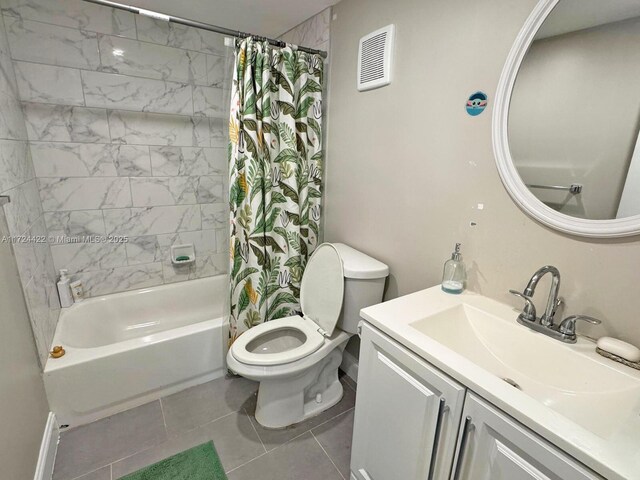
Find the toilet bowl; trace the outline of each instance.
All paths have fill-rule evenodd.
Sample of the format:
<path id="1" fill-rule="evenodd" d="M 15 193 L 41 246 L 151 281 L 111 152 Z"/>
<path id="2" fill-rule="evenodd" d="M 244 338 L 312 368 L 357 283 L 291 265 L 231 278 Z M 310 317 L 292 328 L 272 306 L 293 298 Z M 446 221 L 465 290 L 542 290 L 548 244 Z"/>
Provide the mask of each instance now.
<path id="1" fill-rule="evenodd" d="M 233 372 L 246 378 L 260 382 L 255 415 L 257 421 L 266 428 L 283 428 L 318 414 L 339 402 L 344 391 L 338 379 L 338 370 L 347 341 L 357 330 L 360 309 L 380 302 L 388 269 L 386 265 L 346 245 L 325 243 L 319 246 L 309 260 L 303 276 L 300 293 L 302 315 L 283 318 L 266 322 L 250 329 L 237 338 L 227 353 L 227 366 Z"/>

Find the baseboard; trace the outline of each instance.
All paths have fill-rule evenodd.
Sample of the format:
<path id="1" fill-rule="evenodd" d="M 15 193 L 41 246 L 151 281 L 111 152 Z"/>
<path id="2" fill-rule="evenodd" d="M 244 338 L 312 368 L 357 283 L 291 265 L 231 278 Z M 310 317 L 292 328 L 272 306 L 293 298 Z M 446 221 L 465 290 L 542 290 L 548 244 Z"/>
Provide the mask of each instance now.
<path id="1" fill-rule="evenodd" d="M 356 383 L 358 378 L 358 359 L 349 352 L 345 350 L 343 354 L 343 358 L 340 367 L 340 369 L 344 371 L 348 377 Z"/>
<path id="2" fill-rule="evenodd" d="M 46 424 L 39 453 L 39 456 L 34 477 L 34 480 L 51 480 L 53 473 L 59 438 L 59 428 L 54 413 L 50 411 Z"/>

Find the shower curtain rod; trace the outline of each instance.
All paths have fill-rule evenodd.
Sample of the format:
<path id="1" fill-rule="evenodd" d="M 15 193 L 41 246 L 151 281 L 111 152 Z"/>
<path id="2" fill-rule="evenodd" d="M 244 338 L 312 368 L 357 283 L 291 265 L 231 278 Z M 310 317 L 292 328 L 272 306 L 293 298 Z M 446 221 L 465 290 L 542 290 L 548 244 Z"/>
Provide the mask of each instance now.
<path id="1" fill-rule="evenodd" d="M 156 19 L 214 32 L 239 38 L 245 38 L 250 36 L 262 41 L 266 41 L 275 46 L 284 47 L 287 43 L 278 40 L 226 28 L 188 19 L 165 14 L 133 6 L 126 5 L 106 0 L 83 0 L 86 2 L 118 9 L 128 11 L 132 13 L 147 16 Z M 298 47 L 298 50 L 313 54 L 317 54 L 326 59 L 328 52 L 304 47 Z"/>

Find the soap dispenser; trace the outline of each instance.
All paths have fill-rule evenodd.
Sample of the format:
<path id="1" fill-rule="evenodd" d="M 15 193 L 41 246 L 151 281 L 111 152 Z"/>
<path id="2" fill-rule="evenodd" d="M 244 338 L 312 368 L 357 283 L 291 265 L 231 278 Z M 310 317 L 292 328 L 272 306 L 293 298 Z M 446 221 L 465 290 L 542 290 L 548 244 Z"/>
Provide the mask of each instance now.
<path id="1" fill-rule="evenodd" d="M 70 281 L 67 275 L 68 271 L 62 268 L 60 271 L 59 281 L 57 282 L 57 286 L 61 307 L 66 308 L 71 306 L 74 302 L 70 286 Z"/>
<path id="2" fill-rule="evenodd" d="M 451 258 L 445 262 L 441 287 L 444 292 L 452 294 L 459 294 L 464 291 L 466 284 L 466 267 L 462 260 L 462 256 L 460 252 L 461 243 L 456 243 L 455 249 L 451 256 Z"/>

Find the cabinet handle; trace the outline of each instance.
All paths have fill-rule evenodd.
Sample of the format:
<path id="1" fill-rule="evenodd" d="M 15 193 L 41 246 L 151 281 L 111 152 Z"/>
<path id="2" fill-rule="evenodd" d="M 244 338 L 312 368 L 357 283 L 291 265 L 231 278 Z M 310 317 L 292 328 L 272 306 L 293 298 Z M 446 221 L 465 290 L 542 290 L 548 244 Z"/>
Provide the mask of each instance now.
<path id="1" fill-rule="evenodd" d="M 435 474 L 435 466 L 438 449 L 442 427 L 443 419 L 444 415 L 448 408 L 446 405 L 446 401 L 444 398 L 440 398 L 437 419 L 436 428 L 435 432 L 429 469 L 428 480 L 432 480 Z"/>
<path id="2" fill-rule="evenodd" d="M 455 466 L 453 480 L 459 480 L 460 472 L 462 468 L 462 464 L 466 450 L 468 441 L 468 436 L 471 431 L 474 427 L 472 423 L 472 418 L 469 416 L 467 416 L 464 421 L 462 436 L 459 449 L 458 456 Z"/>

